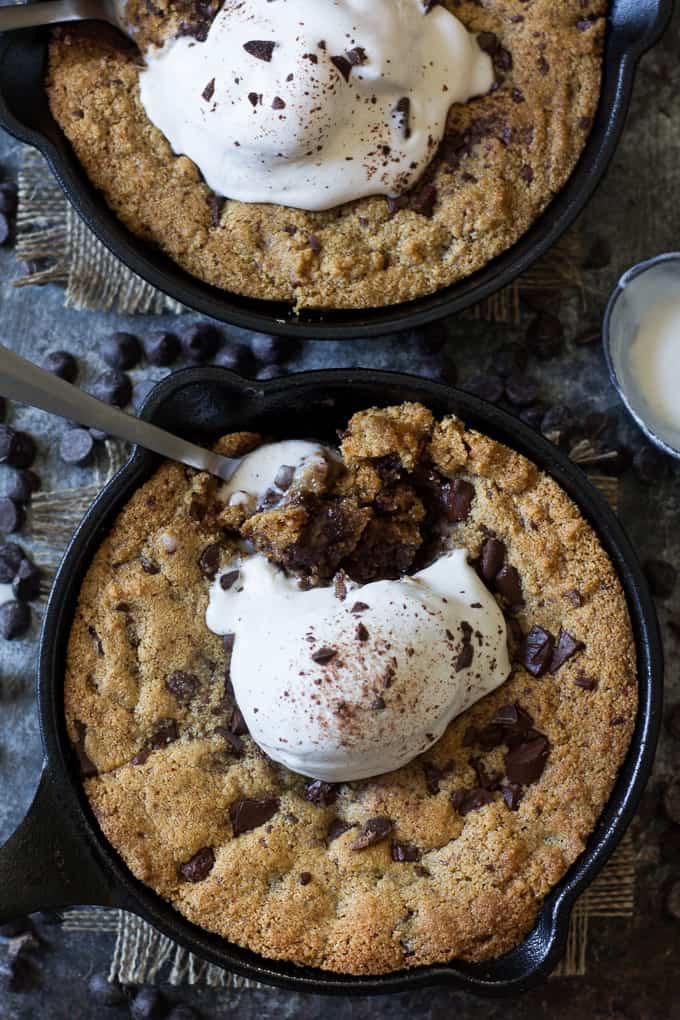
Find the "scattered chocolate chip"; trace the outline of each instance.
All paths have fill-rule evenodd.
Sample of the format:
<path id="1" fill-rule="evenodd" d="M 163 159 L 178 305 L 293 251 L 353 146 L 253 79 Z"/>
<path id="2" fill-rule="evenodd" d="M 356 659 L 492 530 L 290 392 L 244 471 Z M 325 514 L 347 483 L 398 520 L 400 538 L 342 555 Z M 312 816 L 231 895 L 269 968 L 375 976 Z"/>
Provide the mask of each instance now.
<path id="1" fill-rule="evenodd" d="M 493 801 L 493 796 L 490 791 L 480 788 L 476 788 L 468 790 L 460 789 L 454 792 L 451 797 L 451 803 L 455 810 L 463 817 L 473 810 L 477 810 Z"/>
<path id="2" fill-rule="evenodd" d="M 20 530 L 24 522 L 24 510 L 21 504 L 7 497 L 0 498 L 0 531 L 10 535 Z"/>
<path id="3" fill-rule="evenodd" d="M 330 60 L 347 83 L 348 82 L 352 69 L 352 64 L 344 55 L 338 55 L 336 56 L 331 56 Z"/>
<path id="4" fill-rule="evenodd" d="M 303 886 L 309 885 L 312 880 L 312 876 L 310 872 L 304 871 L 299 874 L 299 883 Z"/>
<path id="5" fill-rule="evenodd" d="M 585 643 L 575 638 L 561 627 L 548 669 L 549 673 L 556 673 L 567 660 L 585 648 Z"/>
<path id="6" fill-rule="evenodd" d="M 504 736 L 503 726 L 493 723 L 478 729 L 475 727 L 468 727 L 464 735 L 463 742 L 463 746 L 471 746 L 475 744 L 487 751 L 493 750 L 503 742 Z"/>
<path id="7" fill-rule="evenodd" d="M 94 439 L 87 428 L 73 428 L 67 430 L 62 434 L 59 445 L 59 454 L 62 461 L 69 464 L 84 465 L 89 461 L 94 449 Z"/>
<path id="8" fill-rule="evenodd" d="M 215 855 L 212 847 L 203 847 L 192 857 L 185 863 L 180 866 L 180 872 L 183 878 L 191 882 L 199 882 L 205 879 L 211 871 L 215 862 Z"/>
<path id="9" fill-rule="evenodd" d="M 500 788 L 503 796 L 504 801 L 508 808 L 513 811 L 517 811 L 523 795 L 523 789 L 518 783 L 510 783 Z"/>
<path id="10" fill-rule="evenodd" d="M 250 339 L 250 344 L 253 355 L 258 361 L 266 363 L 279 363 L 289 358 L 293 352 L 293 342 L 285 337 L 261 333 L 253 333 Z"/>
<path id="11" fill-rule="evenodd" d="M 464 643 L 461 650 L 457 656 L 454 665 L 454 669 L 457 673 L 463 669 L 469 668 L 472 663 L 474 654 L 474 649 L 471 643 Z"/>
<path id="12" fill-rule="evenodd" d="M 174 697 L 179 705 L 183 706 L 187 706 L 191 701 L 197 692 L 200 684 L 197 676 L 193 673 L 182 671 L 176 671 L 165 678 L 165 685 L 168 690 Z"/>
<path id="13" fill-rule="evenodd" d="M 540 360 L 549 360 L 560 353 L 564 344 L 564 331 L 560 320 L 550 312 L 544 311 L 536 316 L 529 325 L 526 335 L 527 345 Z"/>
<path id="14" fill-rule="evenodd" d="M 421 858 L 421 852 L 415 845 L 405 842 L 401 842 L 393 839 L 391 843 L 391 855 L 394 862 L 418 862 Z"/>
<path id="15" fill-rule="evenodd" d="M 233 832 L 235 837 L 262 825 L 271 819 L 279 808 L 279 800 L 275 798 L 254 799 L 244 798 L 233 802 L 229 809 L 229 814 Z"/>
<path id="16" fill-rule="evenodd" d="M 17 503 L 25 503 L 29 502 L 34 492 L 40 488 L 41 483 L 37 474 L 29 469 L 18 469 L 13 475 L 6 495 Z"/>
<path id="17" fill-rule="evenodd" d="M 83 778 L 90 778 L 98 774 L 98 771 L 88 754 L 85 748 L 85 743 L 87 728 L 85 724 L 81 721 L 76 719 L 74 725 L 76 732 L 76 739 L 73 745 L 80 773 Z"/>
<path id="18" fill-rule="evenodd" d="M 313 661 L 320 664 L 324 664 L 332 660 L 337 654 L 337 650 L 328 646 L 324 646 L 312 653 L 311 657 Z"/>
<path id="19" fill-rule="evenodd" d="M 388 818 L 384 816 L 377 816 L 366 821 L 361 828 L 357 837 L 351 845 L 351 849 L 355 851 L 363 850 L 380 842 L 386 838 L 391 832 L 393 828 L 393 822 Z"/>
<path id="20" fill-rule="evenodd" d="M 504 563 L 506 552 L 506 548 L 503 542 L 493 537 L 489 537 L 484 540 L 481 551 L 480 566 L 482 577 L 487 584 L 491 584 L 499 573 Z"/>
<path id="21" fill-rule="evenodd" d="M 159 991 L 154 987 L 147 985 L 143 985 L 138 988 L 129 1006 L 130 1014 L 133 1020 L 160 1020 L 165 1011 L 165 1002 L 163 997 Z"/>
<path id="22" fill-rule="evenodd" d="M 479 373 L 463 384 L 463 389 L 467 392 L 472 394 L 492 403 L 496 403 L 500 401 L 504 394 L 504 381 L 500 376 L 494 373 Z"/>
<path id="23" fill-rule="evenodd" d="M 11 467 L 22 469 L 31 467 L 36 454 L 36 449 L 34 441 L 28 433 L 16 430 L 10 426 L 2 424 L 0 428 L 0 464 L 5 464 Z"/>
<path id="24" fill-rule="evenodd" d="M 112 368 L 127 370 L 134 368 L 140 361 L 142 353 L 140 342 L 136 336 L 126 332 L 116 331 L 103 342 L 101 349 L 102 358 Z"/>
<path id="25" fill-rule="evenodd" d="M 332 805 L 337 800 L 338 792 L 337 784 L 330 783 L 319 780 L 315 780 L 307 784 L 305 788 L 304 795 L 306 800 L 317 805 L 326 807 Z"/>
<path id="26" fill-rule="evenodd" d="M 369 638 L 369 631 L 363 623 L 358 623 L 356 630 L 356 636 L 358 641 L 362 642 L 366 642 Z"/>
<path id="27" fill-rule="evenodd" d="M 101 373 L 95 381 L 92 387 L 92 395 L 106 403 L 114 406 L 123 407 L 129 405 L 132 395 L 132 386 L 129 378 L 122 370 L 110 368 Z"/>
<path id="28" fill-rule="evenodd" d="M 188 359 L 195 363 L 202 363 L 212 359 L 221 343 L 222 338 L 218 329 L 211 324 L 199 322 L 188 327 L 181 332 L 181 343 L 183 352 Z"/>
<path id="29" fill-rule="evenodd" d="M 202 98 L 208 103 L 213 97 L 215 90 L 215 78 L 213 77 L 205 86 L 201 93 Z"/>
<path id="30" fill-rule="evenodd" d="M 356 614 L 366 611 L 370 608 L 366 603 L 360 601 L 356 601 L 353 605 L 350 611 Z"/>
<path id="31" fill-rule="evenodd" d="M 23 551 L 19 545 L 13 542 L 0 543 L 0 583 L 11 583 L 19 569 L 20 564 L 24 559 L 24 555 Z"/>
<path id="32" fill-rule="evenodd" d="M 215 544 L 209 544 L 203 551 L 199 559 L 199 567 L 203 574 L 210 579 L 214 578 L 219 568 L 221 551 L 219 545 Z"/>
<path id="33" fill-rule="evenodd" d="M 237 569 L 225 573 L 220 578 L 220 587 L 224 590 L 230 590 L 240 577 L 240 571 Z"/>
<path id="34" fill-rule="evenodd" d="M 150 575 L 156 575 L 160 573 L 160 566 L 143 554 L 140 554 L 140 564 L 144 572 Z"/>
<path id="35" fill-rule="evenodd" d="M 499 48 L 500 44 L 498 37 L 494 32 L 488 31 L 483 31 L 477 34 L 477 42 L 481 50 L 490 55 L 495 54 Z"/>
<path id="36" fill-rule="evenodd" d="M 285 109 L 286 105 L 285 101 L 279 96 L 275 96 L 273 100 L 271 105 L 273 110 L 278 110 Z"/>
<path id="37" fill-rule="evenodd" d="M 571 589 L 565 593 L 564 597 L 574 609 L 582 607 L 584 603 L 582 594 L 576 589 Z"/>
<path id="38" fill-rule="evenodd" d="M 150 755 L 150 750 L 147 748 L 142 748 L 132 759 L 132 764 L 135 766 L 140 766 L 146 763 Z"/>
<path id="39" fill-rule="evenodd" d="M 554 645 L 554 639 L 552 635 L 539 626 L 533 626 L 525 638 L 520 653 L 522 665 L 535 677 L 541 677 L 547 672 L 553 657 Z"/>
<path id="40" fill-rule="evenodd" d="M 472 501 L 475 495 L 474 485 L 463 479 L 457 478 L 450 482 L 445 482 L 441 488 L 441 501 L 445 516 L 450 522 L 461 522 L 466 521 L 470 513 Z"/>
<path id="41" fill-rule="evenodd" d="M 15 598 L 21 602 L 29 602 L 37 600 L 40 596 L 41 570 L 35 565 L 27 559 L 23 559 L 20 564 L 17 573 L 12 582 L 12 591 Z"/>
<path id="42" fill-rule="evenodd" d="M 127 1000 L 124 991 L 118 982 L 114 981 L 109 981 L 107 974 L 100 972 L 96 972 L 88 979 L 88 996 L 98 1005 L 106 1007 L 111 1007 L 124 1004 Z"/>
<path id="43" fill-rule="evenodd" d="M 509 750 L 504 757 L 505 770 L 510 783 L 516 783 L 522 785 L 528 785 L 537 781 L 543 773 L 549 755 L 550 747 L 548 739 L 542 733 L 535 737 L 519 744 Z"/>
<path id="44" fill-rule="evenodd" d="M 327 831 L 326 840 L 328 845 L 344 833 L 354 827 L 353 823 L 350 823 L 338 818 L 332 820 Z"/>
<path id="45" fill-rule="evenodd" d="M 675 588 L 677 573 L 675 567 L 670 563 L 661 559 L 647 559 L 643 565 L 643 570 L 653 595 L 661 599 L 666 599 L 671 596 Z"/>
<path id="46" fill-rule="evenodd" d="M 316 234 L 310 234 L 308 237 L 308 244 L 311 249 L 315 254 L 321 253 L 322 245 L 321 241 Z"/>
<path id="47" fill-rule="evenodd" d="M 217 228 L 220 224 L 223 210 L 226 204 L 226 198 L 225 198 L 212 192 L 207 198 L 207 203 L 211 216 L 211 220 L 213 227 Z"/>
<path id="48" fill-rule="evenodd" d="M 495 586 L 497 591 L 505 600 L 510 608 L 518 608 L 524 605 L 524 600 L 520 575 L 514 566 L 505 564 L 495 577 Z"/>
<path id="49" fill-rule="evenodd" d="M 267 62 L 271 61 L 274 50 L 277 44 L 273 41 L 257 40 L 253 40 L 243 44 L 244 50 L 257 59 Z"/>
<path id="50" fill-rule="evenodd" d="M 78 374 L 78 365 L 75 357 L 67 351 L 56 350 L 48 353 L 42 361 L 42 367 L 47 371 L 70 383 L 74 382 Z"/>
<path id="51" fill-rule="evenodd" d="M 179 732 L 177 722 L 172 719 L 161 719 L 158 723 L 149 741 L 149 746 L 151 750 L 156 750 L 161 749 L 176 741 L 179 736 Z"/>
<path id="52" fill-rule="evenodd" d="M 402 97 L 397 103 L 394 109 L 394 113 L 398 121 L 401 135 L 405 139 L 409 139 L 411 135 L 410 118 L 410 99 L 407 97 Z"/>

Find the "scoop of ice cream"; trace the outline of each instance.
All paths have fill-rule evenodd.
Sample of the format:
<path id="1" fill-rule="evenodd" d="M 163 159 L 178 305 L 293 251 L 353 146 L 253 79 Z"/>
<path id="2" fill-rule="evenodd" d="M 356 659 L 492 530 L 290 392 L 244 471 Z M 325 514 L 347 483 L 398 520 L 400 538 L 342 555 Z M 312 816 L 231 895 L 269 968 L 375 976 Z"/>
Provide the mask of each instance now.
<path id="1" fill-rule="evenodd" d="M 400 194 L 415 185 L 442 139 L 450 106 L 487 91 L 494 81 L 491 63 L 468 30 L 444 7 L 415 0 L 226 0 L 204 41 L 182 36 L 147 54 L 147 68 L 140 75 L 140 96 L 150 120 L 163 132 L 175 152 L 187 155 L 197 164 L 209 186 L 220 195 L 246 202 L 269 202 L 318 211 L 370 194 Z"/>
<path id="2" fill-rule="evenodd" d="M 436 742 L 452 719 L 507 679 L 510 671 L 505 622 L 498 605 L 467 561 L 466 551 L 457 548 L 413 576 L 352 587 L 341 601 L 333 587 L 302 590 L 293 580 L 258 554 L 231 565 L 212 585 L 206 619 L 209 629 L 219 634 L 234 633 L 231 674 L 236 699 L 254 739 L 270 757 L 294 771 L 313 778 L 335 782 L 356 780 L 384 773 L 404 765 Z"/>

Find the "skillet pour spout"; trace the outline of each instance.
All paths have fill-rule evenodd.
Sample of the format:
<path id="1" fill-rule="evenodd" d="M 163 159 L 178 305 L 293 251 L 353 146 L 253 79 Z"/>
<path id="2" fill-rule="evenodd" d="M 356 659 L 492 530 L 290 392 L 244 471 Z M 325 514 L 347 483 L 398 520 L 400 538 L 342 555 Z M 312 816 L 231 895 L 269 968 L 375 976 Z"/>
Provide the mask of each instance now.
<path id="1" fill-rule="evenodd" d="M 535 928 L 522 943 L 505 956 L 475 965 L 458 961 L 378 976 L 347 976 L 265 959 L 192 925 L 149 888 L 136 880 L 103 836 L 87 802 L 65 729 L 63 694 L 66 647 L 82 580 L 100 543 L 122 508 L 158 465 L 157 456 L 135 447 L 126 464 L 96 498 L 70 542 L 52 589 L 41 636 L 37 688 L 45 764 L 38 792 L 27 818 L 0 851 L 0 922 L 41 908 L 85 904 L 116 906 L 135 912 L 183 946 L 211 962 L 258 981 L 300 991 L 354 995 L 399 991 L 444 983 L 469 991 L 496 996 L 515 994 L 538 983 L 550 973 L 564 951 L 572 905 L 617 846 L 634 813 L 651 769 L 660 726 L 663 676 L 661 643 L 654 606 L 634 551 L 609 505 L 577 467 L 541 436 L 505 412 L 473 396 L 432 381 L 402 374 L 359 369 L 307 372 L 261 384 L 245 380 L 222 368 L 203 367 L 177 372 L 160 383 L 147 398 L 141 417 L 162 427 L 184 423 L 185 437 L 207 444 L 222 433 L 246 429 L 281 438 L 314 437 L 333 443 L 337 429 L 357 410 L 374 405 L 421 401 L 438 416 L 455 413 L 471 426 L 522 452 L 559 483 L 594 527 L 617 572 L 627 600 L 638 656 L 639 714 L 631 745 L 615 787 L 584 852 L 544 901 Z"/>
<path id="2" fill-rule="evenodd" d="M 517 243 L 478 272 L 446 288 L 407 303 L 372 309 L 307 311 L 297 314 L 290 305 L 253 299 L 217 289 L 193 277 L 123 226 L 87 177 L 50 112 L 43 82 L 48 33 L 41 29 L 7 34 L 0 38 L 0 126 L 42 152 L 76 211 L 104 244 L 133 271 L 171 297 L 204 314 L 247 329 L 301 338 L 342 340 L 405 331 L 463 310 L 507 285 L 549 249 L 578 216 L 602 179 L 622 133 L 630 100 L 637 63 L 644 52 L 660 38 L 672 15 L 673 0 L 612 0 L 604 57 L 600 104 L 585 151 L 568 182 L 539 219 Z"/>

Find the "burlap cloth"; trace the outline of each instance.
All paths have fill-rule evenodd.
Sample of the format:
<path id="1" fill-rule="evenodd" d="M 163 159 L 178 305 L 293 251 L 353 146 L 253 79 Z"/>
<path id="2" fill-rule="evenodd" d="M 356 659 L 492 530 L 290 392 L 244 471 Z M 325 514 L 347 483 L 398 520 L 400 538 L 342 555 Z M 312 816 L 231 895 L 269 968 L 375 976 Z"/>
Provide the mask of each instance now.
<path id="1" fill-rule="evenodd" d="M 72 308 L 108 311 L 157 313 L 182 311 L 182 306 L 155 290 L 119 262 L 92 234 L 67 202 L 41 156 L 32 149 L 25 149 L 19 181 L 17 257 L 29 264 L 27 273 L 14 281 L 18 287 L 56 282 L 65 286 L 65 303 Z M 248 987 L 256 984 L 198 959 L 138 917 L 121 910 L 89 907 L 68 910 L 63 926 L 70 931 L 111 933 L 114 940 L 110 976 L 124 983 L 204 983 L 216 987 Z M 574 905 L 565 957 L 554 974 L 558 976 L 585 975 L 587 966 L 588 928 L 594 918 L 631 918 L 635 906 L 635 859 L 631 837 L 628 833 L 604 870 Z M 106 442 L 107 462 L 90 485 L 78 488 L 39 492 L 34 496 L 27 527 L 36 561 L 46 570 L 45 595 L 67 542 L 91 501 L 124 460 L 124 447 L 115 441 Z M 583 253 L 580 235 L 572 231 L 551 253 L 510 286 L 469 311 L 471 317 L 501 322 L 519 322 L 520 301 L 525 297 L 570 289 L 583 293 L 584 284 L 578 267 Z M 590 475 L 616 509 L 618 484 L 615 478 Z"/>

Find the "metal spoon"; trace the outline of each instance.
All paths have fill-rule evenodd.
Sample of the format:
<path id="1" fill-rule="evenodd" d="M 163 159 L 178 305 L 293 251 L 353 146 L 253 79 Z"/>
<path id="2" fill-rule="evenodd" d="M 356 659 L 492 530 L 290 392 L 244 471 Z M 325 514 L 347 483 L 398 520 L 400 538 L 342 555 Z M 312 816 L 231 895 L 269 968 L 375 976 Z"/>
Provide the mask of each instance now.
<path id="1" fill-rule="evenodd" d="M 76 421 L 85 427 L 94 428 L 150 450 L 167 458 L 210 473 L 225 481 L 231 478 L 241 463 L 241 458 L 226 458 L 182 439 L 156 426 L 150 424 L 110 406 L 1 346 L 0 347 L 0 393 L 13 400 L 19 400 L 57 415 Z"/>
<path id="2" fill-rule="evenodd" d="M 121 6 L 114 0 L 40 0 L 40 2 L 24 4 L 15 4 L 0 7 L 0 31 L 19 29 L 45 25 L 84 20 L 97 20 L 107 22 L 127 35 L 128 31 L 121 16 Z"/>

